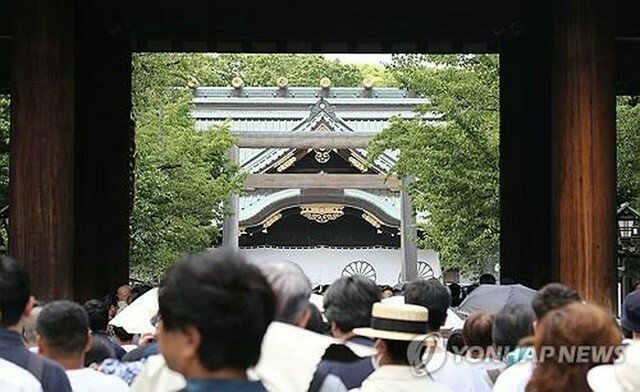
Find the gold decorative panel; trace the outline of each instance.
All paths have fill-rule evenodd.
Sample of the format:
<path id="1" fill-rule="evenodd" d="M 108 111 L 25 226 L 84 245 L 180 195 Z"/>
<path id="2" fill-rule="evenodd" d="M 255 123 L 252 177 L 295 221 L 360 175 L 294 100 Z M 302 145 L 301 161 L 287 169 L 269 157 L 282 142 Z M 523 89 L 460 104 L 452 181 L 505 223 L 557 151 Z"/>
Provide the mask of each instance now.
<path id="1" fill-rule="evenodd" d="M 295 156 L 291 156 L 282 163 L 276 168 L 277 172 L 282 172 L 286 170 L 291 167 L 295 163 L 297 158 Z"/>
<path id="2" fill-rule="evenodd" d="M 362 217 L 363 219 L 374 227 L 379 229 L 381 226 L 382 225 L 380 221 L 373 215 L 367 212 L 362 213 Z"/>
<path id="3" fill-rule="evenodd" d="M 301 210 L 300 214 L 306 218 L 315 222 L 323 224 L 337 219 L 344 215 L 344 206 L 340 205 L 332 204 L 311 204 L 301 206 Z"/>

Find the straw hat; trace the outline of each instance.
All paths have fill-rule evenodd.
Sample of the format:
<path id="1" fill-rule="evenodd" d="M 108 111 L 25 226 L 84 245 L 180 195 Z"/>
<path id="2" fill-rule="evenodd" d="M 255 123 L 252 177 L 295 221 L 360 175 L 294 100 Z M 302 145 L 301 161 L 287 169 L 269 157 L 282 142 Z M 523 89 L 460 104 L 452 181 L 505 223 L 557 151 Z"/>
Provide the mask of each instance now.
<path id="1" fill-rule="evenodd" d="M 352 331 L 358 335 L 374 338 L 393 340 L 411 341 L 420 336 L 426 335 L 428 318 L 428 309 L 421 306 L 405 304 L 396 304 L 374 303 L 372 311 L 371 328 L 356 328 Z"/>
<path id="2" fill-rule="evenodd" d="M 587 376 L 587 380 L 590 387 L 594 392 L 631 392 L 640 390 L 640 343 L 631 343 L 625 350 L 620 362 L 610 365 L 603 365 L 595 367 L 588 372 Z"/>

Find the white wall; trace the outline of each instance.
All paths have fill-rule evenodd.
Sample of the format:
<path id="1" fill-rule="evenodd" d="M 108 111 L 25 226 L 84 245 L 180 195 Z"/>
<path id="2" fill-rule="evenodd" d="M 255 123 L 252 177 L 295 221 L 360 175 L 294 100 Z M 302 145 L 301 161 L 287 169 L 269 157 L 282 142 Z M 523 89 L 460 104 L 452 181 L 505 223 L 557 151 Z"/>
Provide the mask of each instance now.
<path id="1" fill-rule="evenodd" d="M 361 260 L 366 261 L 373 266 L 377 274 L 376 284 L 384 284 L 395 285 L 398 281 L 401 265 L 401 249 L 370 248 L 352 249 L 333 248 L 325 247 L 284 249 L 284 248 L 261 247 L 241 249 L 250 260 L 257 262 L 280 261 L 285 260 L 297 263 L 309 277 L 313 286 L 321 284 L 329 284 L 341 276 L 344 267 L 352 261 Z M 438 279 L 441 275 L 438 253 L 431 250 L 418 250 L 418 260 L 428 262 Z"/>

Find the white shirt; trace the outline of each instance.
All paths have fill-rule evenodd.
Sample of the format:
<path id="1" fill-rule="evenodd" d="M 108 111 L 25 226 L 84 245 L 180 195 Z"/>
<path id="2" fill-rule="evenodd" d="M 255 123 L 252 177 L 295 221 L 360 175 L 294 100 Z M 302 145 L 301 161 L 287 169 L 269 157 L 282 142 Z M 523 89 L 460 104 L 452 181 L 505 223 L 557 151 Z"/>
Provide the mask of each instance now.
<path id="1" fill-rule="evenodd" d="M 107 375 L 90 368 L 82 368 L 84 369 L 66 370 L 73 392 L 125 392 L 129 391 L 129 385 L 121 379 L 115 376 Z"/>
<path id="2" fill-rule="evenodd" d="M 506 363 L 496 359 L 488 358 L 479 359 L 466 357 L 468 363 L 474 368 L 478 370 L 482 373 L 483 377 L 490 387 L 493 387 L 494 382 L 497 378 L 506 368 Z"/>
<path id="3" fill-rule="evenodd" d="M 5 392 L 42 392 L 42 387 L 40 382 L 28 371 L 11 362 L 0 358 L 0 391 Z"/>
<path id="4" fill-rule="evenodd" d="M 456 392 L 490 392 L 491 388 L 484 376 L 484 371 L 478 369 L 469 364 L 466 358 L 449 352 L 439 345 L 438 351 L 433 354 L 426 364 L 426 368 L 436 382 L 447 387 Z"/>
<path id="5" fill-rule="evenodd" d="M 535 365 L 531 362 L 522 362 L 515 364 L 505 370 L 497 379 L 493 388 L 493 392 L 524 392 L 527 385 L 531 378 L 533 371 Z"/>
<path id="6" fill-rule="evenodd" d="M 363 382 L 359 392 L 416 392 L 420 391 L 437 392 L 452 392 L 450 389 L 436 382 L 428 375 L 417 375 L 410 366 L 390 365 L 383 365 L 376 370 L 367 378 Z"/>

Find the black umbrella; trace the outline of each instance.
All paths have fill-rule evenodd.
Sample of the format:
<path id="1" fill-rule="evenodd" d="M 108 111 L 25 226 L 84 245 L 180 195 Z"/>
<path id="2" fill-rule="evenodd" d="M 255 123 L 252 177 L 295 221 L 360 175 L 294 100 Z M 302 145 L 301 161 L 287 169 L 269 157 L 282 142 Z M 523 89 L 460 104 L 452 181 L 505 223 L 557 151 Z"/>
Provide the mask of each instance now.
<path id="1" fill-rule="evenodd" d="M 469 294 L 463 301 L 458 308 L 459 312 L 468 315 L 477 311 L 486 311 L 494 313 L 499 311 L 504 307 L 508 305 L 517 305 L 522 304 L 530 306 L 536 291 L 520 284 L 514 285 L 480 285 Z"/>

